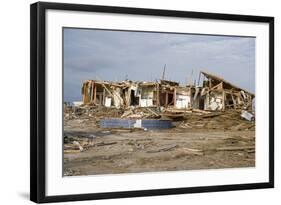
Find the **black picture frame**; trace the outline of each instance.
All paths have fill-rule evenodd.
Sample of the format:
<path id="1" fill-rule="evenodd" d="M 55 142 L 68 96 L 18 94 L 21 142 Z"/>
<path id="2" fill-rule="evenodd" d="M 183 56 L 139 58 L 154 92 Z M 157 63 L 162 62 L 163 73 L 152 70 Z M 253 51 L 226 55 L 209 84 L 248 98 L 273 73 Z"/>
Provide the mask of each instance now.
<path id="1" fill-rule="evenodd" d="M 75 4 L 55 3 L 39 2 L 31 5 L 30 10 L 30 200 L 39 203 L 84 200 L 91 200 L 117 198 L 177 194 L 238 190 L 268 188 L 274 188 L 274 18 L 272 17 L 210 13 L 150 9 L 89 5 Z M 261 183 L 236 184 L 213 186 L 178 188 L 116 192 L 82 194 L 51 196 L 46 196 L 45 184 L 46 168 L 45 162 L 46 154 L 46 135 L 45 121 L 46 111 L 46 99 L 45 92 L 46 86 L 45 75 L 46 71 L 45 65 L 46 61 L 45 57 L 46 13 L 48 9 L 60 10 L 93 12 L 126 14 L 135 15 L 163 16 L 186 18 L 225 20 L 234 21 L 261 22 L 269 24 L 269 105 L 270 103 L 269 112 L 269 181 Z"/>

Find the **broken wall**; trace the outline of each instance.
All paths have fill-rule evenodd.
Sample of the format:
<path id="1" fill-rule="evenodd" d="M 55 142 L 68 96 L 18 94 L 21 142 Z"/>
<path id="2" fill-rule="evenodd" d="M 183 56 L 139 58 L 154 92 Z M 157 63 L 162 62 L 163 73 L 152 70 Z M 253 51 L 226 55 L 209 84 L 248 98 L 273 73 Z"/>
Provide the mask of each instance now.
<path id="1" fill-rule="evenodd" d="M 217 110 L 220 111 L 224 110 L 224 92 L 222 91 L 211 91 L 207 94 L 206 95 L 205 105 L 204 109 L 206 110 L 210 110 L 215 111 Z"/>
<path id="2" fill-rule="evenodd" d="M 123 106 L 124 104 L 123 98 L 121 97 L 122 95 L 122 89 L 119 87 L 114 87 L 112 88 L 113 106 L 116 106 L 114 107 L 119 108 Z"/>
<path id="3" fill-rule="evenodd" d="M 82 93 L 83 103 L 83 104 L 87 104 L 90 103 L 92 94 L 92 81 L 84 81 L 81 92 Z"/>
<path id="4" fill-rule="evenodd" d="M 174 88 L 176 89 L 175 93 L 176 91 L 176 100 L 175 107 L 179 109 L 184 109 L 191 108 L 191 90 L 192 89 L 183 87 Z"/>
<path id="5" fill-rule="evenodd" d="M 142 87 L 141 89 L 140 106 L 142 107 L 146 107 L 153 106 L 154 92 L 155 88 L 151 86 L 144 86 L 146 87 Z"/>

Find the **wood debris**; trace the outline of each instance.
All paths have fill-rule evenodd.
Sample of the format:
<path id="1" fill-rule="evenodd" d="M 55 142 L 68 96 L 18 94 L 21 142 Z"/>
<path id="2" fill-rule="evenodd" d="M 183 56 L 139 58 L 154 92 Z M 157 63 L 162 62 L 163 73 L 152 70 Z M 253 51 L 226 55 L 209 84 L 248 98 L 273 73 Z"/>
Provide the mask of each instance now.
<path id="1" fill-rule="evenodd" d="M 117 142 L 99 142 L 101 143 L 97 143 L 93 146 L 105 146 L 110 145 L 117 144 Z"/>
<path id="2" fill-rule="evenodd" d="M 162 152 L 169 151 L 173 149 L 178 147 L 178 145 L 170 145 L 168 146 L 162 147 L 159 149 L 153 150 L 149 150 L 145 153 L 153 153 Z"/>
<path id="3" fill-rule="evenodd" d="M 231 151 L 246 150 L 254 150 L 255 148 L 255 146 L 240 146 L 238 147 L 224 147 L 216 148 L 216 151 Z"/>
<path id="4" fill-rule="evenodd" d="M 193 155 L 201 156 L 204 155 L 203 150 L 190 148 L 184 147 L 180 148 L 179 147 L 179 151 L 181 151 L 186 154 Z"/>

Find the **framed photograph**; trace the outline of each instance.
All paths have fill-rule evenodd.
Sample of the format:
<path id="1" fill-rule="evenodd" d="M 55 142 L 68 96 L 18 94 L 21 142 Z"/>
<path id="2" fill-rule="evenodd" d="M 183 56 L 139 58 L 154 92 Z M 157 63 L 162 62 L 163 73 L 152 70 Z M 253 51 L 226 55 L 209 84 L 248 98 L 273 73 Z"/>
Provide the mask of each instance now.
<path id="1" fill-rule="evenodd" d="M 30 197 L 32 201 L 40 203 L 65 201 L 102 199 L 191 193 L 268 188 L 274 188 L 274 17 L 225 14 L 88 5 L 39 2 L 31 5 L 31 127 L 31 140 Z"/>

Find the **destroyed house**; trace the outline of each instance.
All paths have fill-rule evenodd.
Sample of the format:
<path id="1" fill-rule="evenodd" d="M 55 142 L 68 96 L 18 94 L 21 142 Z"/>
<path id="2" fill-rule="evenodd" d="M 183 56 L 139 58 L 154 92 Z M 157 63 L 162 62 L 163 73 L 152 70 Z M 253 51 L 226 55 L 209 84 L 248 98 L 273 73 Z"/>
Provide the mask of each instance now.
<path id="1" fill-rule="evenodd" d="M 159 106 L 159 84 L 156 82 L 142 82 L 138 84 L 139 90 L 139 94 L 140 100 L 139 105 L 140 107 L 144 107 Z"/>
<path id="2" fill-rule="evenodd" d="M 122 92 L 125 86 L 125 85 L 119 83 L 107 82 L 103 81 L 85 80 L 82 87 L 83 104 L 87 104 L 91 103 L 97 105 L 103 105 L 107 107 L 114 106 L 118 108 L 119 108 L 124 105 L 125 102 L 123 97 L 122 96 Z"/>
<path id="3" fill-rule="evenodd" d="M 159 84 L 156 82 L 141 82 L 123 81 L 122 83 L 127 85 L 122 88 L 122 94 L 125 100 L 125 102 L 124 107 L 133 106 L 147 107 L 158 106 L 159 104 L 159 93 L 158 95 L 159 89 Z"/>
<path id="4" fill-rule="evenodd" d="M 255 96 L 251 93 L 234 85 L 227 81 L 217 76 L 205 72 L 201 72 L 204 78 L 202 86 L 187 85 L 183 86 L 177 82 L 160 79 L 160 82 L 136 82 L 130 81 L 114 82 L 104 81 L 88 80 L 84 81 L 82 88 L 83 104 L 88 104 L 101 105 L 107 107 L 125 108 L 130 106 L 147 107 L 162 107 L 176 109 L 201 109 L 199 110 L 223 111 L 227 109 L 243 109 L 252 110 L 252 103 Z"/>
<path id="5" fill-rule="evenodd" d="M 185 109 L 190 108 L 192 107 L 191 98 L 191 88 L 189 85 L 188 87 L 180 86 L 179 83 L 171 81 L 163 80 L 161 80 L 160 83 L 160 92 L 159 90 L 160 96 L 159 95 L 160 101 L 160 105 L 166 107 L 172 107 L 180 109 Z"/>
<path id="6" fill-rule="evenodd" d="M 200 108 L 204 108 L 204 110 L 218 110 L 223 111 L 226 109 L 243 109 L 252 110 L 252 103 L 255 95 L 249 92 L 244 89 L 238 87 L 220 77 L 210 74 L 206 72 L 201 72 L 205 79 L 203 82 L 203 86 L 201 89 L 200 96 L 196 95 L 194 100 L 198 102 L 194 103 Z"/>
<path id="7" fill-rule="evenodd" d="M 123 81 L 118 83 L 116 82 L 101 81 L 91 80 L 85 80 L 82 87 L 83 104 L 87 104 L 102 105 L 106 107 L 110 107 L 113 106 L 117 108 L 132 106 L 148 107 L 153 106 L 159 106 L 159 84 L 155 82 L 141 82 Z"/>

